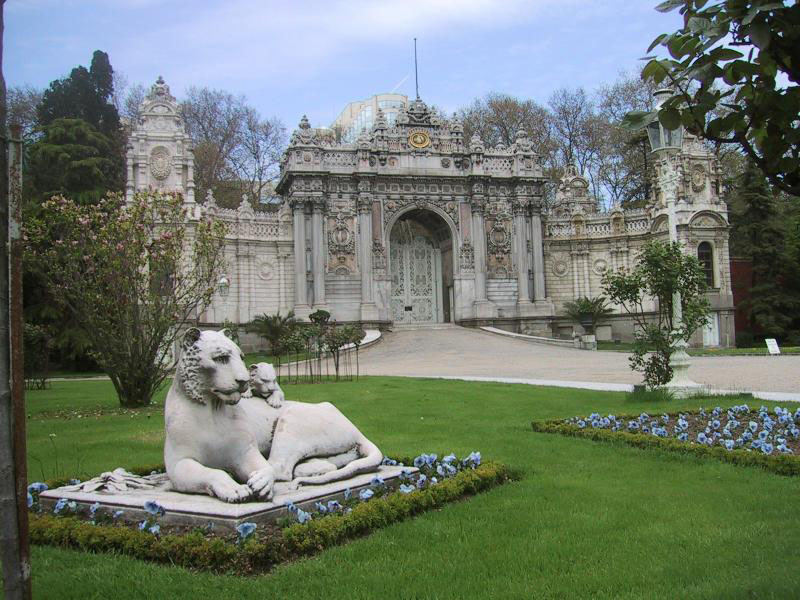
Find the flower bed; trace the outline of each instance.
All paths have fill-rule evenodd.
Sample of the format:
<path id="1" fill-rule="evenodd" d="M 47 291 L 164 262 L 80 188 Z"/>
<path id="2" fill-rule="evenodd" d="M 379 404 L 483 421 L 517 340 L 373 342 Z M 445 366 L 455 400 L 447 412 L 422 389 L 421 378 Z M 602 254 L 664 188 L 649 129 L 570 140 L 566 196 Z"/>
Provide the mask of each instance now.
<path id="1" fill-rule="evenodd" d="M 497 463 L 481 463 L 480 453 L 474 453 L 461 461 L 451 454 L 439 460 L 436 454 L 422 455 L 413 461 L 421 471 L 417 474 L 409 473 L 398 490 L 390 490 L 377 476 L 368 488 L 342 502 L 317 503 L 315 510 L 307 511 L 289 505 L 290 517 L 280 520 L 273 526 L 260 526 L 250 523 L 240 525 L 235 534 L 215 533 L 212 528 L 181 528 L 162 525 L 158 521 L 164 510 L 154 502 L 146 503 L 147 518 L 136 526 L 128 526 L 116 520 L 120 515 L 97 513 L 90 508 L 87 514 L 77 514 L 80 509 L 65 501 L 52 514 L 39 511 L 38 498 L 44 484 L 31 484 L 29 502 L 32 508 L 30 530 L 32 543 L 75 548 L 90 551 L 111 551 L 141 559 L 168 563 L 188 568 L 240 574 L 263 573 L 276 564 L 321 551 L 327 547 L 358 537 L 376 529 L 509 481 L 514 477 L 505 466 Z M 388 459 L 387 464 L 402 464 L 402 461 Z"/>
<path id="2" fill-rule="evenodd" d="M 735 464 L 757 465 L 782 475 L 800 475 L 800 408 L 793 413 L 784 407 L 777 407 L 771 412 L 764 406 L 756 411 L 744 404 L 726 409 L 717 407 L 707 412 L 702 408 L 695 412 L 672 413 L 653 416 L 643 413 L 637 416 L 623 416 L 592 414 L 587 417 L 575 417 L 564 420 L 532 422 L 533 431 L 545 433 L 557 433 L 599 440 L 615 440 L 639 447 L 656 448 L 705 456 L 712 456 Z"/>

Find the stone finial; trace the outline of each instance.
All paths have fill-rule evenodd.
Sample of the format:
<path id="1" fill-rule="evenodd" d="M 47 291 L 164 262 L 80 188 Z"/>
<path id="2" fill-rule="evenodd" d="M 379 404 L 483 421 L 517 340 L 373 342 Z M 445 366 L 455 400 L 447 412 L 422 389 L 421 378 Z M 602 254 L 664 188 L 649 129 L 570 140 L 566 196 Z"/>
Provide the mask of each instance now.
<path id="1" fill-rule="evenodd" d="M 388 125 L 386 120 L 385 115 L 381 108 L 378 108 L 375 123 L 373 129 L 377 130 L 381 130 L 386 129 Z"/>
<path id="2" fill-rule="evenodd" d="M 475 153 L 482 153 L 484 150 L 484 144 L 479 134 L 476 131 L 472 136 L 470 143 L 470 150 Z"/>
<path id="3" fill-rule="evenodd" d="M 306 115 L 304 114 L 301 119 L 299 123 L 299 128 L 302 130 L 306 130 L 310 129 L 310 124 L 308 119 Z"/>
<path id="4" fill-rule="evenodd" d="M 161 100 L 166 99 L 173 103 L 177 100 L 171 95 L 169 86 L 165 82 L 164 78 L 160 75 L 159 75 L 156 81 L 152 86 L 146 100 L 152 101 L 157 99 Z"/>
<path id="5" fill-rule="evenodd" d="M 450 128 L 451 132 L 459 132 L 459 133 L 463 132 L 463 127 L 462 123 L 457 114 L 454 112 L 452 117 L 450 121 Z"/>

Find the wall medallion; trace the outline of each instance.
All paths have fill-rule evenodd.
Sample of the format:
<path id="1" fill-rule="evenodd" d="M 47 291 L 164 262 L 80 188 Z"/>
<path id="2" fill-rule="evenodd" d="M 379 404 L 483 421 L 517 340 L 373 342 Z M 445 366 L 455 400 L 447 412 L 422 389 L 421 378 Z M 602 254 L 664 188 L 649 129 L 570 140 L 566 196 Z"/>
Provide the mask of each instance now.
<path id="1" fill-rule="evenodd" d="M 423 131 L 416 131 L 409 134 L 408 141 L 412 147 L 420 149 L 428 147 L 431 143 L 430 137 L 427 132 Z"/>
<path id="2" fill-rule="evenodd" d="M 169 151 L 164 146 L 158 146 L 151 151 L 150 162 L 150 168 L 152 176 L 159 180 L 163 180 L 167 178 L 171 171 L 171 163 Z"/>

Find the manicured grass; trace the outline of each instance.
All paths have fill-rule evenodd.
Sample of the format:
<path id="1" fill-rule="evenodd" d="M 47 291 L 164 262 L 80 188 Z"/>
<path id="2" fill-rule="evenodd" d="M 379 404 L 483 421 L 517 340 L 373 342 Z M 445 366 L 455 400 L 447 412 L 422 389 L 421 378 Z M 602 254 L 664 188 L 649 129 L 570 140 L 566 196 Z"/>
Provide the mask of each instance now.
<path id="1" fill-rule="evenodd" d="M 624 394 L 500 384 L 374 377 L 351 383 L 287 386 L 290 399 L 333 402 L 388 454 L 411 455 L 424 451 L 467 453 L 474 449 L 521 472 L 524 479 L 382 530 L 313 558 L 279 567 L 271 575 L 243 578 L 198 574 L 111 555 L 97 555 L 35 546 L 33 567 L 35 596 L 42 598 L 228 598 L 645 598 L 784 598 L 798 596 L 800 551 L 799 480 L 692 456 L 531 432 L 529 422 L 598 412 L 619 414 L 646 411 L 651 414 L 714 405 L 729 406 L 733 400 L 649 402 L 627 400 Z M 62 395 L 82 396 L 81 407 L 114 406 L 113 390 L 107 382 L 57 382 L 52 390 L 28 393 L 29 403 L 39 411 L 28 420 L 30 453 L 38 455 L 46 477 L 56 469 L 48 433 L 56 433 L 60 471 L 67 473 L 78 463 L 84 476 L 117 467 L 160 462 L 163 422 L 157 410 L 66 419 L 45 418 L 53 405 L 63 410 Z M 39 464 L 31 461 L 32 477 Z"/>
<path id="2" fill-rule="evenodd" d="M 688 353 L 692 356 L 737 356 L 746 355 L 770 355 L 765 345 L 751 348 L 689 348 Z M 634 344 L 626 342 L 616 343 L 612 341 L 597 341 L 597 350 L 606 351 L 631 352 Z M 781 354 L 800 354 L 800 347 L 794 346 L 780 347 Z"/>

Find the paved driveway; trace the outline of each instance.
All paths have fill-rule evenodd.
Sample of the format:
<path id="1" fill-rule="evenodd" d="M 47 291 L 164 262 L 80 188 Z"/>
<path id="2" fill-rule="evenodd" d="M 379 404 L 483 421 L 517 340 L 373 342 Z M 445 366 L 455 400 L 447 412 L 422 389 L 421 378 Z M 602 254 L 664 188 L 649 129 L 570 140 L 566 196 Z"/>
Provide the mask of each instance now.
<path id="1" fill-rule="evenodd" d="M 453 326 L 433 329 L 401 330 L 385 333 L 382 342 L 360 352 L 361 373 L 376 375 L 463 376 L 526 378 L 605 383 L 641 383 L 641 376 L 628 368 L 628 353 L 601 351 L 592 352 L 531 343 L 473 329 Z M 694 380 L 717 388 L 800 393 L 800 356 L 763 357 L 759 356 L 732 356 L 728 357 L 695 357 L 689 374 Z"/>

